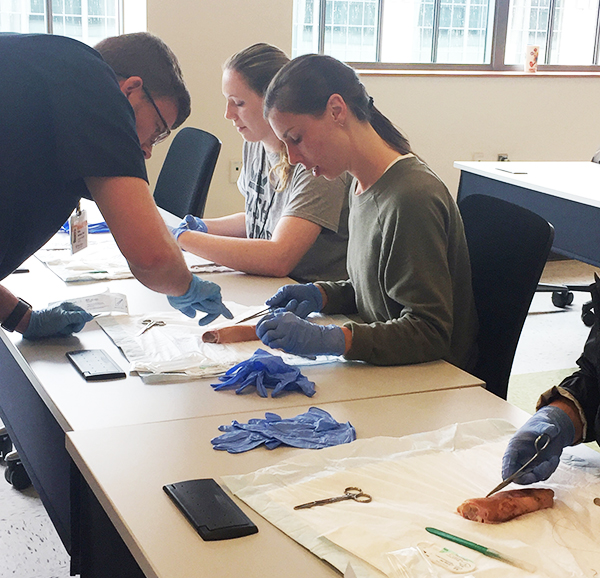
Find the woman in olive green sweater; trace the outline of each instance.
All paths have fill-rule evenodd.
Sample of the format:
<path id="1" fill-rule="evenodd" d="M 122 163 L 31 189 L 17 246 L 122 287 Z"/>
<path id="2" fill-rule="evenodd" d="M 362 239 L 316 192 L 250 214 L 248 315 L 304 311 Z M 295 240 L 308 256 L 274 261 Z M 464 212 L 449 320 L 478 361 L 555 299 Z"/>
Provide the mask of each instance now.
<path id="1" fill-rule="evenodd" d="M 443 359 L 468 370 L 473 366 L 476 355 L 477 318 L 472 291 L 469 257 L 461 218 L 456 204 L 439 178 L 412 153 L 408 141 L 374 105 L 353 69 L 328 56 L 306 55 L 289 62 L 272 80 L 265 97 L 265 114 L 278 137 L 286 144 L 291 163 L 300 163 L 317 175 L 332 179 L 347 171 L 355 178 L 350 196 L 349 239 L 347 266 L 350 280 L 283 287 L 266 303 L 277 310 L 263 318 L 257 327 L 257 334 L 266 345 L 302 355 L 335 354 L 380 365 L 408 364 Z M 341 327 L 316 325 L 303 318 L 312 312 L 358 314 L 365 323 L 350 322 Z"/>

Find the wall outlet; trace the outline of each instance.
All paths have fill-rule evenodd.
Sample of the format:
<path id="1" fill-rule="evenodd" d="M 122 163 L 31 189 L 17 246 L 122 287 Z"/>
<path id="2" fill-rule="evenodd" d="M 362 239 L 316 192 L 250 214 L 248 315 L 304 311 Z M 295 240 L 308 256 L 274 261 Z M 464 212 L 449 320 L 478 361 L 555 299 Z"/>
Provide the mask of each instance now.
<path id="1" fill-rule="evenodd" d="M 497 158 L 498 161 L 501 162 L 509 161 L 509 158 L 508 153 L 498 153 Z"/>
<path id="2" fill-rule="evenodd" d="M 236 183 L 241 172 L 242 165 L 242 161 L 232 160 L 231 159 L 230 164 L 229 179 L 230 183 Z"/>

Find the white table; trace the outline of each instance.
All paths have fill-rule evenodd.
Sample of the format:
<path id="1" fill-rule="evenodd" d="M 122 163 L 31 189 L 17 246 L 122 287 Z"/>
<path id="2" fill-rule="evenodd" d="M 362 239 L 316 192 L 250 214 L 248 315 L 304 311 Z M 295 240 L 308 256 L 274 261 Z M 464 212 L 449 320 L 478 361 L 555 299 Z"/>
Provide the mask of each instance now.
<path id="1" fill-rule="evenodd" d="M 204 543 L 162 490 L 163 485 L 188 479 L 203 478 L 246 473 L 274 464 L 302 450 L 282 447 L 272 451 L 261 448 L 237 455 L 214 451 L 209 440 L 219 433 L 216 427 L 234 418 L 244 422 L 258 414 L 250 413 L 191 419 L 98 430 L 80 430 L 67 434 L 67 448 L 77 466 L 147 578 L 262 578 L 276 577 L 297 578 L 339 576 L 337 572 L 262 518 L 239 500 L 233 498 L 259 528 L 259 534 L 239 539 Z M 359 439 L 377 436 L 400 436 L 437 429 L 453 423 L 488 418 L 504 418 L 519 427 L 527 418 L 527 414 L 480 387 L 318 404 L 340 422 L 350 421 L 355 427 Z M 286 408 L 278 412 L 284 417 L 291 417 L 309 409 L 309 401 L 304 407 Z M 114 453 L 105 451 L 107 446 L 119 449 Z M 105 540 L 103 548 L 111 550 Z"/>
<path id="2" fill-rule="evenodd" d="M 374 397 L 386 398 L 392 395 L 477 386 L 482 381 L 443 361 L 404 367 L 375 367 L 360 363 L 339 363 L 305 368 L 304 374 L 316 383 L 317 393 L 309 402 L 302 394 L 292 393 L 273 399 L 249 395 L 237 396 L 233 391 L 213 392 L 209 380 L 165 385 L 145 385 L 137 375 L 111 382 L 87 383 L 65 358 L 65 352 L 77 349 L 103 349 L 126 370 L 127 364 L 118 349 L 95 322 L 90 322 L 83 331 L 69 338 L 27 342 L 17 335 L 0 332 L 0 416 L 6 425 L 34 484 L 68 551 L 77 553 L 78 541 L 72 549 L 71 520 L 72 489 L 70 479 L 71 461 L 64 447 L 65 432 L 170 421 L 251 411 L 264 415 L 265 411 L 321 404 L 338 400 L 364 399 Z M 53 301 L 102 292 L 108 286 L 113 292 L 126 293 L 132 314 L 140 314 L 170 309 L 166 298 L 147 289 L 134 279 L 67 286 L 33 257 L 25 265 L 31 273 L 10 276 L 4 283 L 11 291 L 31 302 L 34 307 L 42 307 Z M 205 275 L 221 285 L 224 299 L 251 305 L 263 303 L 286 280 L 251 276 L 240 273 Z"/>
<path id="3" fill-rule="evenodd" d="M 464 162 L 454 162 L 454 167 L 462 171 L 458 194 L 458 201 L 472 194 L 485 194 L 506 200 L 529 209 L 547 219 L 555 227 L 554 252 L 600 267 L 600 164 L 589 162 Z"/>

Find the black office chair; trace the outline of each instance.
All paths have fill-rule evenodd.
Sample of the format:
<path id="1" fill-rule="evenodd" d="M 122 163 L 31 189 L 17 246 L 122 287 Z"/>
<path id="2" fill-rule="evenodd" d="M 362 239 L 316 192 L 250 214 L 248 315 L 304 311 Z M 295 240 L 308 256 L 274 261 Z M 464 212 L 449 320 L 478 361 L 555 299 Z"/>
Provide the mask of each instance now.
<path id="1" fill-rule="evenodd" d="M 464 224 L 471 262 L 474 295 L 479 321 L 479 332 L 478 339 L 479 357 L 473 374 L 486 382 L 486 388 L 503 399 L 507 398 L 508 382 L 517 345 L 530 305 L 553 242 L 554 229 L 545 219 L 528 210 L 503 200 L 483 195 L 470 195 L 458 203 Z"/>
<path id="2" fill-rule="evenodd" d="M 180 130 L 173 139 L 158 178 L 154 192 L 155 201 L 158 206 L 181 218 L 187 214 L 191 214 L 202 217 L 204 212 L 209 187 L 220 151 L 221 143 L 215 136 L 207 132 L 196 128 L 187 127 Z"/>

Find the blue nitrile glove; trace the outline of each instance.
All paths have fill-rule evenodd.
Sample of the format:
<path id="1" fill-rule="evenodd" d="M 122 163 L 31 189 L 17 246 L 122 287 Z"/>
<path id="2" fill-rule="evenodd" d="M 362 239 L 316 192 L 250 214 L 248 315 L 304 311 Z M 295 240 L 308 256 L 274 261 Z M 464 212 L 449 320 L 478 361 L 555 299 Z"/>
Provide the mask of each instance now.
<path id="1" fill-rule="evenodd" d="M 282 286 L 271 298 L 266 301 L 266 305 L 273 309 L 278 308 L 282 308 L 293 313 L 299 317 L 305 318 L 312 312 L 319 312 L 323 307 L 323 301 L 321 292 L 317 286 L 312 284 L 293 284 Z"/>
<path id="2" fill-rule="evenodd" d="M 218 377 L 222 383 L 216 384 L 211 384 L 215 391 L 237 387 L 236 393 L 241 394 L 248 386 L 255 386 L 259 396 L 268 397 L 267 389 L 273 389 L 271 396 L 275 397 L 283 391 L 300 391 L 311 398 L 315 392 L 314 383 L 310 381 L 302 374 L 298 368 L 286 364 L 281 357 L 271 354 L 261 349 L 257 349 L 249 359 L 238 364 L 228 370 L 225 375 Z"/>
<path id="3" fill-rule="evenodd" d="M 250 419 L 247 424 L 240 423 L 234 420 L 230 426 L 220 426 L 219 430 L 226 433 L 211 440 L 214 450 L 225 450 L 231 453 L 241 453 L 259 446 L 264 443 L 269 450 L 283 444 L 288 446 L 307 449 L 320 449 L 354 441 L 356 437 L 355 429 L 349 422 L 339 423 L 328 412 L 312 406 L 308 411 L 293 418 L 283 419 L 277 414 L 267 412 L 264 419 Z"/>
<path id="4" fill-rule="evenodd" d="M 324 326 L 311 323 L 290 312 L 279 309 L 263 317 L 257 324 L 256 333 L 264 344 L 274 349 L 282 349 L 287 352 L 302 356 L 311 357 L 317 355 L 342 355 L 345 351 L 345 337 L 341 327 L 332 324 Z"/>
<path id="5" fill-rule="evenodd" d="M 93 319 L 92 315 L 80 307 L 70 302 L 64 302 L 59 305 L 46 309 L 32 311 L 28 327 L 23 334 L 24 339 L 33 340 L 49 337 L 65 337 L 77 332 L 81 331 L 87 322 Z"/>
<path id="6" fill-rule="evenodd" d="M 207 315 L 199 320 L 198 324 L 202 326 L 211 322 L 221 315 L 229 319 L 233 318 L 232 314 L 222 302 L 220 286 L 212 282 L 200 279 L 193 274 L 191 283 L 189 288 L 185 294 L 181 296 L 168 296 L 168 300 L 171 306 L 179 310 L 190 318 L 194 318 L 196 314 L 196 309 L 207 313 Z"/>
<path id="7" fill-rule="evenodd" d="M 204 233 L 208 232 L 207 231 L 207 227 L 203 220 L 198 217 L 188 214 L 184 218 L 176 228 L 170 229 L 176 240 L 177 240 L 182 233 L 189 231 L 196 231 Z"/>
<path id="8" fill-rule="evenodd" d="M 555 406 L 548 405 L 537 411 L 515 434 L 509 442 L 502 461 L 502 475 L 504 480 L 510 476 L 526 463 L 536 452 L 534 444 L 536 438 L 542 434 L 550 435 L 550 442 L 538 458 L 531 464 L 533 468 L 525 472 L 513 481 L 519 484 L 529 484 L 548 479 L 558 466 L 563 448 L 573 444 L 575 435 L 575 429 L 571 420 L 563 410 Z"/>

